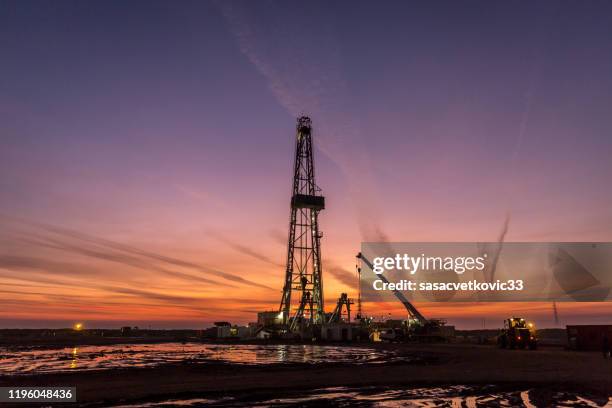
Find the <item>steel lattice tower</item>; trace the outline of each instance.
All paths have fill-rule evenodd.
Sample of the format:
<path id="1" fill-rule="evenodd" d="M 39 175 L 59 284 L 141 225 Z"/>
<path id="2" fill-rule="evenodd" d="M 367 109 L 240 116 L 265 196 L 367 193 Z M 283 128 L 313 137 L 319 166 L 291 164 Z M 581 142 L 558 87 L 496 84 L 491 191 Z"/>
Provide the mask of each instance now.
<path id="1" fill-rule="evenodd" d="M 319 230 L 318 221 L 318 214 L 325 206 L 324 197 L 320 195 L 320 190 L 315 183 L 311 119 L 304 116 L 297 119 L 297 131 L 290 219 L 286 275 L 280 309 L 283 324 L 292 332 L 303 324 L 319 324 L 324 323 L 324 307 L 321 262 L 320 239 L 322 235 Z"/>

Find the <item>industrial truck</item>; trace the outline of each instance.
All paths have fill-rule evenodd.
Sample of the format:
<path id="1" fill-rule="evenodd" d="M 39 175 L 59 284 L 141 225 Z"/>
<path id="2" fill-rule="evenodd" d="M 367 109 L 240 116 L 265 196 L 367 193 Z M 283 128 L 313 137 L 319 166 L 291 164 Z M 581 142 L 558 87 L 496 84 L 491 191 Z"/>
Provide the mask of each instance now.
<path id="1" fill-rule="evenodd" d="M 536 331 L 533 323 L 526 322 L 524 318 L 515 317 L 504 320 L 504 326 L 497 338 L 497 342 L 500 348 L 507 348 L 512 349 L 517 348 L 535 350 L 537 347 L 537 340 Z"/>
<path id="2" fill-rule="evenodd" d="M 445 319 L 426 319 L 419 311 L 404 295 L 400 290 L 392 290 L 395 297 L 401 302 L 408 312 L 408 320 L 398 321 L 389 320 L 393 327 L 380 328 L 380 339 L 393 342 L 402 341 L 435 342 L 449 342 L 454 335 L 454 326 L 447 326 Z M 358 266 L 362 262 L 373 272 L 374 269 L 372 264 L 361 252 L 357 254 Z M 385 276 L 381 274 L 376 277 L 389 284 L 389 282 Z M 360 289 L 361 287 L 361 267 L 357 266 L 360 279 Z M 361 293 L 359 296 L 359 302 L 361 302 Z"/>

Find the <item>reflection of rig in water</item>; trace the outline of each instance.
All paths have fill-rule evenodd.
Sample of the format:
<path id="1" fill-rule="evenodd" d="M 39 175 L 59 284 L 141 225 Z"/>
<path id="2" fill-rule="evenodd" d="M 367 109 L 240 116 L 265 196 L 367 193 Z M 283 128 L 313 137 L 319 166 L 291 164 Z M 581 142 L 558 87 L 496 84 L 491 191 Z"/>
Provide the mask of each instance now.
<path id="1" fill-rule="evenodd" d="M 359 280 L 359 292 L 355 320 L 351 323 L 351 307 L 354 303 L 345 292 L 341 294 L 333 312 L 326 313 L 324 307 L 321 256 L 321 233 L 318 223 L 319 212 L 325 208 L 325 200 L 315 182 L 312 134 L 312 126 L 310 118 L 303 116 L 297 119 L 297 130 L 289 227 L 286 272 L 282 298 L 278 311 L 262 312 L 258 314 L 258 327 L 257 336 L 264 338 L 274 336 L 286 338 L 334 340 L 350 340 L 387 338 L 393 340 L 418 337 L 432 339 L 444 339 L 453 330 L 440 320 L 428 320 L 398 291 L 394 292 L 408 312 L 408 320 L 392 320 L 376 323 L 371 319 L 362 315 L 361 292 L 361 262 L 365 263 L 371 271 L 372 265 L 359 253 L 357 257 L 357 269 Z"/>

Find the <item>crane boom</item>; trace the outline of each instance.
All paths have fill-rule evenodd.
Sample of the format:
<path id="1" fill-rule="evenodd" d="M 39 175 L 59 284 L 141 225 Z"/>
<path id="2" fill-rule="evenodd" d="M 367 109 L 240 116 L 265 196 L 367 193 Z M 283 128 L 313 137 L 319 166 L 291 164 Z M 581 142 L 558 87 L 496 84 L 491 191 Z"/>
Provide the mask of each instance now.
<path id="1" fill-rule="evenodd" d="M 419 323 L 424 325 L 428 322 L 426 318 L 417 310 L 415 306 L 410 303 L 403 293 L 395 289 L 394 288 L 393 293 L 396 297 L 404 306 L 408 312 L 409 316 L 410 317 L 418 321 Z M 373 272 L 373 266 L 371 262 L 360 253 L 357 254 L 357 259 L 363 261 L 368 267 Z M 381 275 L 377 275 L 377 277 L 386 283 L 390 283 L 382 273 Z"/>

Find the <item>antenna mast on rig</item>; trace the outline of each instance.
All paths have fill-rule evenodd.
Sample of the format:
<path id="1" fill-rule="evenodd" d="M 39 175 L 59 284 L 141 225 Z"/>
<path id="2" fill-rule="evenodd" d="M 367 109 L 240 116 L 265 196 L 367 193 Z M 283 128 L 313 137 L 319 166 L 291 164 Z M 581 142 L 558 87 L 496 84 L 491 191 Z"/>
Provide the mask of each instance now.
<path id="1" fill-rule="evenodd" d="M 361 287 L 362 283 L 361 274 L 361 268 L 359 264 L 360 263 L 356 263 L 356 267 L 358 282 L 358 295 L 357 306 L 358 306 L 356 319 L 358 320 L 362 319 L 362 299 L 361 294 L 362 290 Z"/>
<path id="2" fill-rule="evenodd" d="M 290 218 L 286 274 L 282 298 L 279 310 L 283 324 L 291 331 L 296 330 L 300 324 L 320 324 L 325 323 L 321 262 L 320 239 L 322 235 L 318 225 L 318 213 L 325 208 L 324 197 L 320 195 L 320 191 L 315 182 L 311 119 L 305 115 L 297 119 L 297 131 Z"/>

